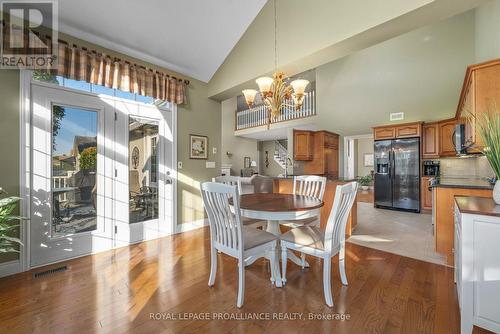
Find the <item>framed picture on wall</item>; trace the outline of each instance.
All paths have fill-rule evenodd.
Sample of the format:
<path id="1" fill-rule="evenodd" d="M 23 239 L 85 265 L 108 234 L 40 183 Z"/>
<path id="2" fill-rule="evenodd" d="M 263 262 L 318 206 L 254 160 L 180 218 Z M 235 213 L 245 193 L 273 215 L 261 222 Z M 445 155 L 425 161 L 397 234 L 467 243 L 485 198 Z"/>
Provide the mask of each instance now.
<path id="1" fill-rule="evenodd" d="M 364 166 L 367 167 L 373 167 L 374 165 L 374 154 L 372 153 L 365 153 L 364 156 Z"/>
<path id="2" fill-rule="evenodd" d="M 189 140 L 190 146 L 190 159 L 208 159 L 208 137 L 199 135 L 190 134 L 190 142 Z"/>

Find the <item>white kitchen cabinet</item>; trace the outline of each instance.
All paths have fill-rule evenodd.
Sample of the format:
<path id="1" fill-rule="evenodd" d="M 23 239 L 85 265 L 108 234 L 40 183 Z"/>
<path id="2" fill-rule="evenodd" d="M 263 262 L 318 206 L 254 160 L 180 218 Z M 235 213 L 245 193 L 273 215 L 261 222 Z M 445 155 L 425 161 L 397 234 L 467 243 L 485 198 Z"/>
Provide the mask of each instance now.
<path id="1" fill-rule="evenodd" d="M 474 197 L 455 197 L 455 278 L 461 316 L 461 333 L 471 333 L 474 325 L 487 329 L 496 333 L 500 333 L 500 206 L 495 206 L 491 199 Z"/>

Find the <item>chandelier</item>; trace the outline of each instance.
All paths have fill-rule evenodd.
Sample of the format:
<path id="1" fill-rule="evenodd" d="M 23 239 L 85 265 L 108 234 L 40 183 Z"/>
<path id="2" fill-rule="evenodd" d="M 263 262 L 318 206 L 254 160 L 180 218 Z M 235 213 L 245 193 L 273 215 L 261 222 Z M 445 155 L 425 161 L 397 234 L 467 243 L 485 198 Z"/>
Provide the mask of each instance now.
<path id="1" fill-rule="evenodd" d="M 276 0 L 274 0 L 274 39 L 275 71 L 272 77 L 261 77 L 255 80 L 259 90 L 251 89 L 246 89 L 242 91 L 248 106 L 252 109 L 258 93 L 268 110 L 268 118 L 267 122 L 268 128 L 272 120 L 280 116 L 283 107 L 294 108 L 298 111 L 302 106 L 305 90 L 310 81 L 302 79 L 294 80 L 290 82 L 289 78 L 282 72 L 277 70 L 278 65 L 277 56 L 277 23 Z M 293 105 L 289 103 L 293 100 Z"/>

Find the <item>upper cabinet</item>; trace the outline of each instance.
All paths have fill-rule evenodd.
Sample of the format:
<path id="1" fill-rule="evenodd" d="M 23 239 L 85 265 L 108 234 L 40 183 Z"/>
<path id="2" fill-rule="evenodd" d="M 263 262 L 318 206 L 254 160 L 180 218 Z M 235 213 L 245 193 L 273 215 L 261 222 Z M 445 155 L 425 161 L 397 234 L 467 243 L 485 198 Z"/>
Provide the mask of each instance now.
<path id="1" fill-rule="evenodd" d="M 438 124 L 438 138 L 439 156 L 442 157 L 451 156 L 455 156 L 456 154 L 455 146 L 453 140 L 455 129 L 457 122 L 454 118 L 449 120 L 441 121 Z"/>
<path id="2" fill-rule="evenodd" d="M 328 178 L 333 179 L 338 178 L 339 172 L 339 135 L 337 134 L 326 131 L 316 131 L 318 132 L 313 132 L 314 136 L 313 155 L 313 159 L 304 163 L 303 167 L 306 174 L 322 175 Z"/>
<path id="3" fill-rule="evenodd" d="M 395 127 L 377 127 L 375 128 L 374 129 L 374 139 L 377 140 L 391 139 L 395 138 Z"/>
<path id="4" fill-rule="evenodd" d="M 466 73 L 462 90 L 457 110 L 456 118 L 465 125 L 465 135 L 466 145 L 470 146 L 467 153 L 476 153 L 481 151 L 484 145 L 479 132 L 479 124 L 485 112 L 491 111 L 499 112 L 498 107 L 500 107 L 500 58 L 496 60 L 469 66 Z M 497 110 L 492 109 L 496 104 Z"/>
<path id="5" fill-rule="evenodd" d="M 422 130 L 422 154 L 423 158 L 435 158 L 439 157 L 439 127 L 438 123 L 429 123 L 423 125 Z"/>
<path id="6" fill-rule="evenodd" d="M 314 143 L 314 132 L 310 131 L 298 130 L 294 130 L 294 160 L 299 161 L 309 161 L 313 159 Z"/>
<path id="7" fill-rule="evenodd" d="M 373 128 L 374 132 L 374 140 L 396 139 L 401 138 L 405 138 L 420 137 L 422 129 L 422 122 L 414 122 L 416 123 L 411 123 L 395 125 L 375 127 Z"/>

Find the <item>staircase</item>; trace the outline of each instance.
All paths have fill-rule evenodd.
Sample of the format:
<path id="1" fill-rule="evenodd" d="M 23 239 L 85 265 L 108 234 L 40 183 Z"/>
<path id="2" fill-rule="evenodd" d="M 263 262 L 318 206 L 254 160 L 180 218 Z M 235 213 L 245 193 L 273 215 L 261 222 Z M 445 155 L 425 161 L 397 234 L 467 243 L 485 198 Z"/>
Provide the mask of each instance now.
<path id="1" fill-rule="evenodd" d="M 274 156 L 274 161 L 284 170 L 286 169 L 287 163 L 288 153 L 287 148 L 282 144 L 285 144 L 275 139 L 274 144 L 274 153 L 273 158 Z"/>

